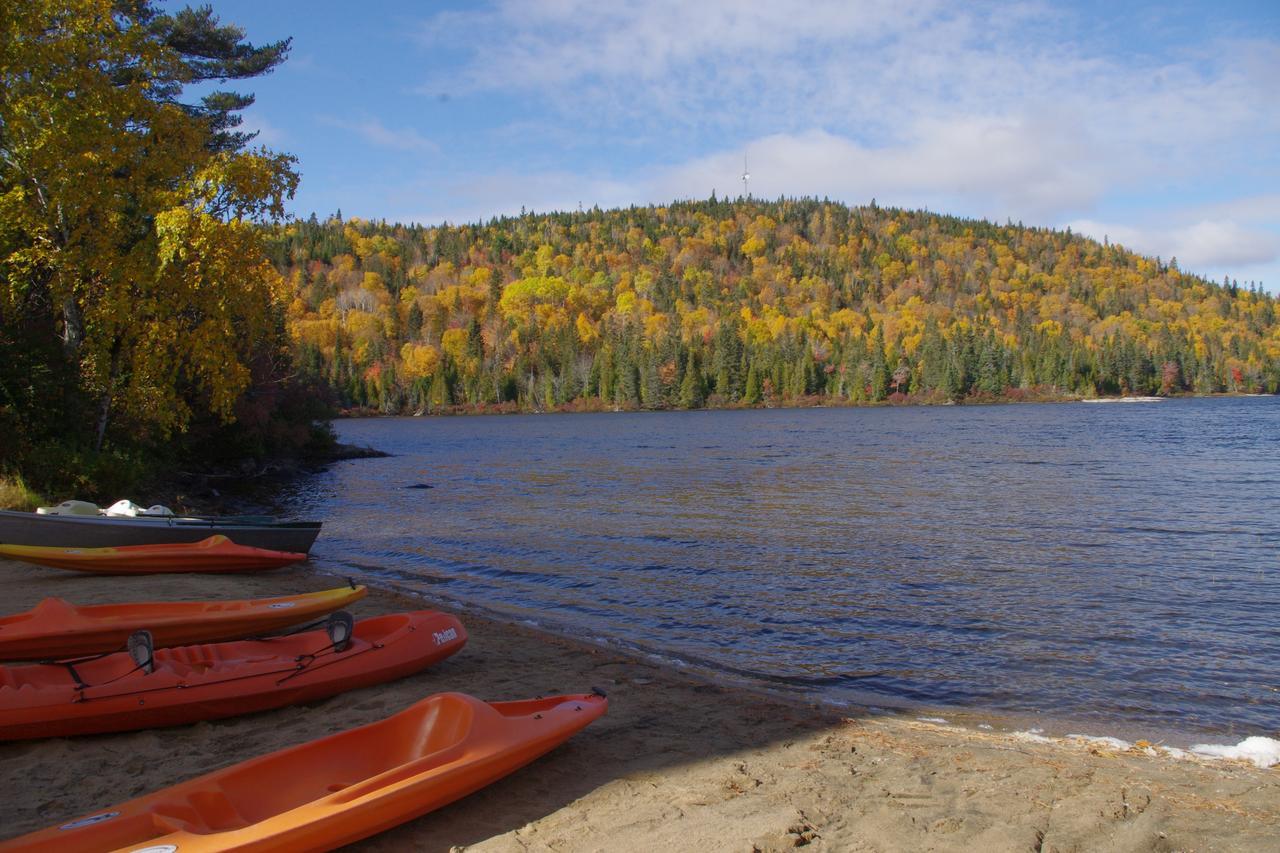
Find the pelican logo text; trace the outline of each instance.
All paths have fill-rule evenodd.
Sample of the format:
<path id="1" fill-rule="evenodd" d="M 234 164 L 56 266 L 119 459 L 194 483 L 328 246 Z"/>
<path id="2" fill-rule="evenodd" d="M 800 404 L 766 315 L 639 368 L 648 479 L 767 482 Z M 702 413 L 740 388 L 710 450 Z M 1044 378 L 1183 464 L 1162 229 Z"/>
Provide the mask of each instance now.
<path id="1" fill-rule="evenodd" d="M 456 640 L 458 636 L 456 629 L 450 628 L 443 631 L 433 632 L 433 637 L 436 645 L 442 645 L 448 642 Z"/>

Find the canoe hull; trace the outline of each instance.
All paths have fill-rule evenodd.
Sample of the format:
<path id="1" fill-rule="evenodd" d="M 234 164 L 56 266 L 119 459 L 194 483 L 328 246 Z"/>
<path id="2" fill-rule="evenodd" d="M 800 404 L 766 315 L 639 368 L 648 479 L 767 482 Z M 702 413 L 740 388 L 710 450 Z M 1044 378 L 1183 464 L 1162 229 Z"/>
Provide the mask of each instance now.
<path id="1" fill-rule="evenodd" d="M 365 596 L 365 586 L 348 587 L 290 596 L 251 600 L 188 602 L 162 602 L 74 606 L 55 598 L 46 599 L 30 611 L 0 618 L 0 661 L 54 660 L 122 650 L 129 635 L 140 628 L 150 630 L 156 648 L 229 640 L 278 631 L 344 607 Z"/>
<path id="2" fill-rule="evenodd" d="M 0 509 L 0 543 L 37 546 L 94 548 L 198 542 L 212 535 L 221 534 L 242 545 L 278 551 L 308 553 L 321 529 L 320 522 L 284 522 L 244 524 L 221 522 L 216 519 L 150 519 L 47 515 Z"/>
<path id="3" fill-rule="evenodd" d="M 274 569 L 307 559 L 307 554 L 299 552 L 283 552 L 241 545 L 220 534 L 192 543 L 174 543 L 95 548 L 36 546 L 0 544 L 0 557 L 66 570 L 104 574 L 214 573 L 232 573 Z"/>
<path id="4" fill-rule="evenodd" d="M 155 671 L 148 675 L 136 670 L 127 654 L 119 653 L 69 666 L 55 664 L 0 667 L 0 740 L 43 738 L 152 728 L 234 716 L 315 700 L 410 675 L 452 655 L 466 643 L 466 632 L 455 617 L 431 610 L 365 619 L 356 624 L 349 649 L 334 653 L 324 630 L 273 638 L 155 650 Z"/>
<path id="5" fill-rule="evenodd" d="M 462 694 L 436 694 L 385 720 L 253 759 L 1 845 L 0 851 L 55 849 L 72 852 L 101 850 L 174 849 L 187 853 L 218 850 L 257 851 L 327 850 L 365 838 L 445 805 L 508 775 L 562 743 L 607 711 L 607 701 L 600 695 L 571 695 L 519 702 L 489 704 Z"/>

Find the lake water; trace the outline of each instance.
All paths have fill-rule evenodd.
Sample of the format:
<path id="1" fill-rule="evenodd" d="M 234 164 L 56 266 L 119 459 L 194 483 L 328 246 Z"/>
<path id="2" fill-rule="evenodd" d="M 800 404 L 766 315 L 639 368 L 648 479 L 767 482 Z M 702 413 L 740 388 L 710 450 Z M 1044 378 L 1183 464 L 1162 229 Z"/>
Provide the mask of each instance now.
<path id="1" fill-rule="evenodd" d="M 312 556 L 324 569 L 410 588 L 572 634 L 614 643 L 739 678 L 836 702 L 952 708 L 1067 720 L 1099 730 L 1179 734 L 1275 735 L 1280 720 L 1280 398 L 1234 398 L 1103 405 L 1065 404 L 969 407 L 825 409 L 354 420 L 337 422 L 340 438 L 396 454 L 391 458 L 344 462 L 300 483 L 285 497 L 286 511 L 326 521 Z"/>

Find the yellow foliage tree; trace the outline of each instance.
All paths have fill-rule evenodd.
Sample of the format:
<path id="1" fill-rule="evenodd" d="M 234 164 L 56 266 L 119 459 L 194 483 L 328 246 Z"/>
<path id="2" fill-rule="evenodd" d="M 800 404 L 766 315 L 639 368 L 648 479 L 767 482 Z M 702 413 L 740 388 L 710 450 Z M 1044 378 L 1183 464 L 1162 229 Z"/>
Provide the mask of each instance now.
<path id="1" fill-rule="evenodd" d="M 23 0 L 0 11 L 0 306 L 1 316 L 45 323 L 44 334 L 57 340 L 81 398 L 91 404 L 98 446 L 112 418 L 127 419 L 132 429 L 164 434 L 185 427 L 195 406 L 229 421 L 236 401 L 248 385 L 251 350 L 266 339 L 279 278 L 266 260 L 256 223 L 278 217 L 297 184 L 292 158 L 264 150 L 246 150 L 233 113 L 253 99 L 219 91 L 195 108 L 175 101 L 184 84 L 211 77 L 252 77 L 282 60 L 288 43 L 257 49 L 241 44 L 241 31 L 219 26 L 207 8 L 163 16 L 145 0 L 124 4 L 110 0 Z"/>
<path id="2" fill-rule="evenodd" d="M 405 343 L 400 352 L 401 364 L 401 373 L 411 381 L 425 378 L 433 374 L 440 362 L 439 352 L 432 346 L 427 344 Z"/>

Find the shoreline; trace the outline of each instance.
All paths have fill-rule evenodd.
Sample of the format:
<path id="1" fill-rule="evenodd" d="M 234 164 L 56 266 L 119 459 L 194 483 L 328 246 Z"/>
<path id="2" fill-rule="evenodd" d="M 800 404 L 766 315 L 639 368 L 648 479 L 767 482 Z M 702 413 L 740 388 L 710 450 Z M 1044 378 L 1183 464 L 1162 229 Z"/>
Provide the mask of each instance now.
<path id="1" fill-rule="evenodd" d="M 471 640 L 459 654 L 418 675 L 304 706 L 162 730 L 0 744 L 0 763 L 9 779 L 20 780 L 0 808 L 4 836 L 36 830 L 249 757 L 382 718 L 431 693 L 455 689 L 493 700 L 603 687 L 611 696 L 610 714 L 534 765 L 452 805 L 357 845 L 360 850 L 640 849 L 661 844 L 728 849 L 781 850 L 804 844 L 820 849 L 1112 848 L 1142 850 L 1264 847 L 1280 838 L 1280 769 L 1262 770 L 1242 762 L 1172 757 L 1100 742 L 1049 741 L 892 715 L 870 715 L 715 683 L 696 674 L 463 610 Z M 156 576 L 129 579 L 88 576 L 0 561 L 12 613 L 54 594 L 76 603 L 277 595 L 338 586 L 345 581 L 311 566 L 250 575 Z M 352 609 L 357 617 L 429 604 L 430 598 L 371 587 L 369 596 Z"/>
<path id="2" fill-rule="evenodd" d="M 628 657 L 724 688 L 784 703 L 800 702 L 835 713 L 918 721 L 943 720 L 946 725 L 975 733 L 982 732 L 1015 737 L 1044 737 L 1060 741 L 1146 743 L 1153 748 L 1191 755 L 1195 746 L 1204 745 L 1230 749 L 1248 737 L 1280 738 L 1280 729 L 1267 732 L 1229 733 L 1221 726 L 1199 730 L 1159 728 L 1152 724 L 1126 719 L 1088 720 L 1030 710 L 1023 711 L 933 703 L 865 692 L 849 699 L 826 697 L 809 688 L 720 667 L 711 661 L 695 660 L 606 636 L 575 636 L 572 625 L 524 619 L 503 610 L 452 597 L 433 595 L 429 588 L 420 589 L 404 582 L 373 576 L 353 580 L 403 600 L 500 625 L 518 626 L 553 641 L 575 643 L 589 649 Z M 316 567 L 317 572 L 335 578 L 335 584 L 345 583 L 348 577 Z"/>
<path id="3" fill-rule="evenodd" d="M 341 408 L 331 420 L 353 420 L 386 418 L 585 414 L 606 414 L 685 411 L 744 411 L 778 409 L 917 407 L 977 406 L 1035 404 L 1153 402 L 1188 399 L 1246 398 L 1279 397 L 1280 393 L 1250 392 L 1243 391 L 1202 393 L 1184 392 L 1160 396 L 1130 394 L 1096 397 L 1073 394 L 1050 394 L 1027 388 L 1025 394 L 975 395 L 957 400 L 939 398 L 931 395 L 894 394 L 882 401 L 856 401 L 843 398 L 817 397 L 778 399 L 752 404 L 737 403 L 718 405 L 705 405 L 688 409 L 673 407 L 654 408 L 610 406 L 598 401 L 578 404 L 566 403 L 550 409 L 525 410 L 513 402 L 497 403 L 451 404 L 436 411 L 422 410 L 387 413 L 374 408 Z"/>

